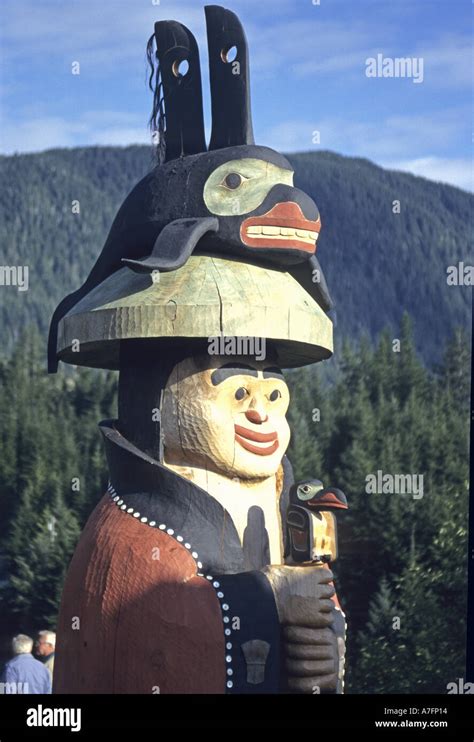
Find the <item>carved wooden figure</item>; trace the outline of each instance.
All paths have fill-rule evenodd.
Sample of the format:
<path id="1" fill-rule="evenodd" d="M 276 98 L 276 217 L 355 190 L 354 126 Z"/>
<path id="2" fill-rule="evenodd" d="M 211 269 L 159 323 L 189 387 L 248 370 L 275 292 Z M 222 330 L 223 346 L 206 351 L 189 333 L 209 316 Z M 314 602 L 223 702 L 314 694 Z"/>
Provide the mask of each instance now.
<path id="1" fill-rule="evenodd" d="M 342 692 L 345 625 L 327 564 L 335 557 L 336 535 L 332 511 L 348 507 L 342 492 L 315 482 L 295 484 L 286 452 L 291 436 L 286 416 L 290 398 L 282 370 L 327 359 L 332 353 L 332 324 L 327 312 L 332 303 L 315 252 L 321 222 L 315 202 L 293 185 L 292 166 L 279 153 L 253 144 L 248 73 L 248 50 L 243 30 L 235 14 L 217 6 L 206 7 L 213 121 L 209 151 L 204 138 L 198 45 L 189 30 L 175 21 L 158 22 L 148 48 L 150 60 L 158 59 L 153 117 L 159 134 L 160 163 L 129 195 L 118 213 L 101 254 L 83 287 L 61 302 L 51 322 L 48 365 L 53 372 L 59 361 L 120 370 L 118 420 L 101 422 L 110 477 L 109 488 L 89 518 L 68 569 L 59 615 L 54 687 L 55 693 L 217 693 Z M 235 45 L 237 68 L 227 61 L 228 50 Z M 188 73 L 180 75 L 181 62 L 188 61 Z"/>

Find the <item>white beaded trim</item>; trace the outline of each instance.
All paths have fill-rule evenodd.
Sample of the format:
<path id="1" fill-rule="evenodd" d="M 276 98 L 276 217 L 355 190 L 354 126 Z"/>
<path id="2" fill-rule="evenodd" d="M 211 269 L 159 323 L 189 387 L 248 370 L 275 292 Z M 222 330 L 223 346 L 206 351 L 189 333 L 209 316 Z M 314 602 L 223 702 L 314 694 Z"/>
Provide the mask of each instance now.
<path id="1" fill-rule="evenodd" d="M 335 610 L 340 612 L 344 620 L 344 624 L 345 634 L 347 637 L 347 630 L 348 628 L 346 620 L 346 615 L 338 605 L 334 605 Z M 341 689 L 342 693 L 344 693 L 345 683 L 345 661 L 343 662 L 342 671 L 342 676 L 340 676 L 341 684 Z M 339 676 L 339 672 L 338 670 L 338 674 Z"/>
<path id="2" fill-rule="evenodd" d="M 228 615 L 225 615 L 230 609 L 229 605 L 224 601 L 224 594 L 220 588 L 220 583 L 210 575 L 205 575 L 200 571 L 198 571 L 198 577 L 204 577 L 211 582 L 217 596 L 221 610 L 223 623 L 225 624 L 224 633 L 226 640 L 225 646 L 226 650 L 225 660 L 226 664 L 226 676 L 227 674 L 226 687 L 230 690 L 233 686 L 233 681 L 230 679 L 233 674 L 232 663 L 232 656 L 230 652 L 232 648 L 232 643 L 229 639 L 233 631 L 228 626 L 230 619 Z M 168 527 L 164 524 L 157 524 L 154 520 L 148 521 L 147 517 L 140 517 L 140 513 L 135 511 L 127 506 L 124 501 L 117 493 L 113 486 L 109 483 L 107 490 L 113 501 L 121 510 L 131 514 L 145 524 L 163 531 L 174 538 L 188 550 L 190 551 L 198 570 L 202 570 L 203 565 L 199 558 L 198 553 L 194 551 L 188 542 L 184 542 L 184 538 L 180 535 L 176 535 L 174 530 Z"/>

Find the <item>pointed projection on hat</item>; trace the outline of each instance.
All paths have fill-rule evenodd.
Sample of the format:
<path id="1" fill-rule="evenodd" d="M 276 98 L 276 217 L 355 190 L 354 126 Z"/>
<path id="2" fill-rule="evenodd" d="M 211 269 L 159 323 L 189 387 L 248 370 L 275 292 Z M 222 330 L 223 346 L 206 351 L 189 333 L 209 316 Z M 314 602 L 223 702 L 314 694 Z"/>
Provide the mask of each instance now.
<path id="1" fill-rule="evenodd" d="M 51 321 L 48 351 L 49 371 L 55 372 L 59 363 L 119 370 L 118 420 L 100 423 L 109 469 L 109 487 L 85 526 L 67 573 L 59 617 L 54 693 L 251 693 L 308 692 L 341 692 L 344 622 L 327 567 L 296 566 L 291 559 L 286 516 L 294 480 L 286 452 L 291 435 L 285 415 L 291 398 L 281 369 L 302 366 L 330 358 L 333 348 L 330 295 L 315 253 L 322 220 L 314 200 L 293 185 L 293 168 L 282 154 L 254 143 L 251 118 L 248 45 L 240 21 L 232 12 L 218 6 L 206 6 L 213 128 L 208 148 L 205 142 L 199 52 L 193 33 L 177 21 L 158 21 L 147 48 L 154 99 L 152 118 L 158 163 L 123 202 L 99 257 L 83 285 L 60 303 Z"/>

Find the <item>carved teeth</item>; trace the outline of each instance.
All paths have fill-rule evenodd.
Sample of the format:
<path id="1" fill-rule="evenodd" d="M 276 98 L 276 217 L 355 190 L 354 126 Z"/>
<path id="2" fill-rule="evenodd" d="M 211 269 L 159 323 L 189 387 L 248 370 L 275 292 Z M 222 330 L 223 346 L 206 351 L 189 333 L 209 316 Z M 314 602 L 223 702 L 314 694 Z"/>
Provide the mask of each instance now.
<path id="1" fill-rule="evenodd" d="M 262 448 L 264 450 L 270 447 L 274 444 L 275 441 L 256 441 L 252 439 L 244 439 L 247 440 L 251 440 L 252 445 L 254 445 L 258 448 Z"/>
<path id="2" fill-rule="evenodd" d="M 252 238 L 263 239 L 270 236 L 276 240 L 285 240 L 289 239 L 301 241 L 310 244 L 314 243 L 318 239 L 319 233 L 311 230 L 295 229 L 287 227 L 260 225 L 254 225 L 247 227 L 247 235 Z"/>

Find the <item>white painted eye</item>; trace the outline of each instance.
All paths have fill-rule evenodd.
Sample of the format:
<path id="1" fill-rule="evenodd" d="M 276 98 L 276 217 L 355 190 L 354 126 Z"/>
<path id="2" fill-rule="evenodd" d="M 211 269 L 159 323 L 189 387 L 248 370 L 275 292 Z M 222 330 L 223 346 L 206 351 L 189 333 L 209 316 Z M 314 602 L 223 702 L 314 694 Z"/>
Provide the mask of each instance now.
<path id="1" fill-rule="evenodd" d="M 203 190 L 204 201 L 210 213 L 225 216 L 231 216 L 242 215 L 254 211 L 263 201 L 273 187 L 278 184 L 293 186 L 293 171 L 279 167 L 267 161 L 254 158 L 243 158 L 225 162 L 216 168 L 208 177 Z"/>

